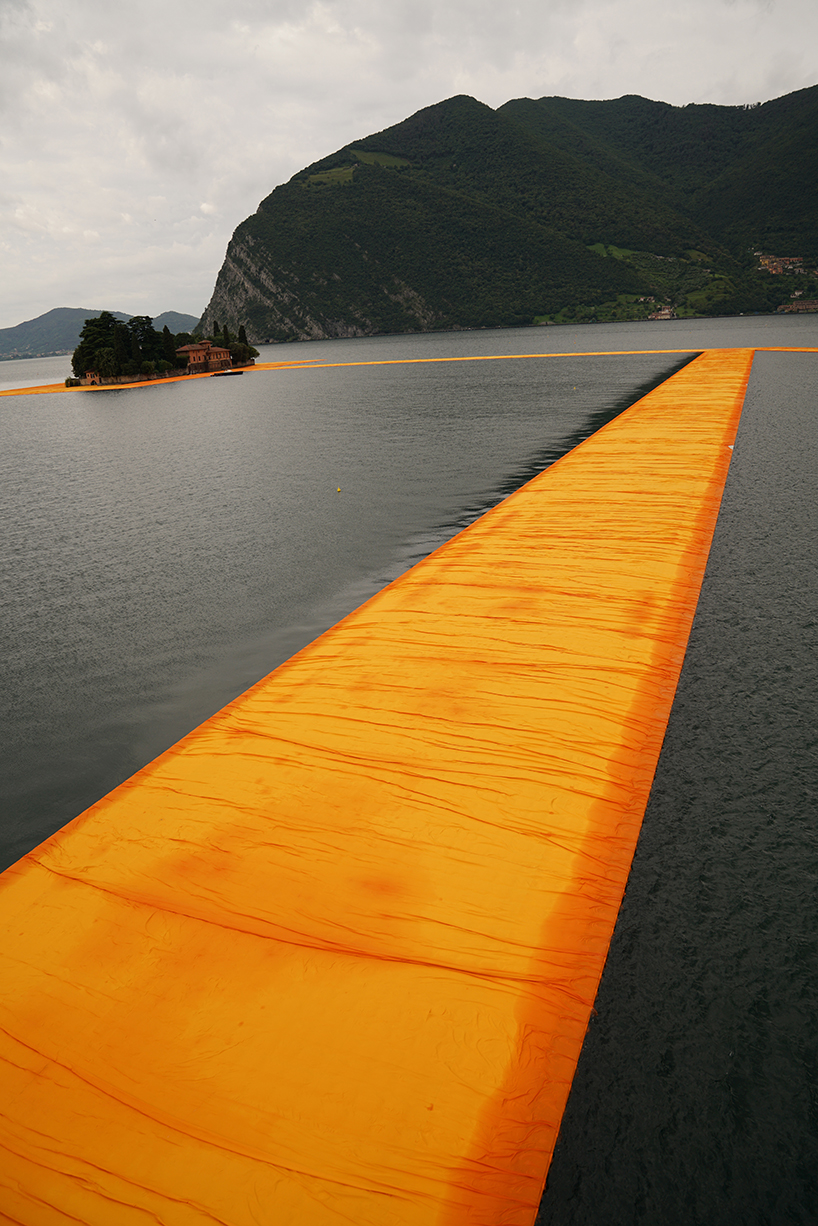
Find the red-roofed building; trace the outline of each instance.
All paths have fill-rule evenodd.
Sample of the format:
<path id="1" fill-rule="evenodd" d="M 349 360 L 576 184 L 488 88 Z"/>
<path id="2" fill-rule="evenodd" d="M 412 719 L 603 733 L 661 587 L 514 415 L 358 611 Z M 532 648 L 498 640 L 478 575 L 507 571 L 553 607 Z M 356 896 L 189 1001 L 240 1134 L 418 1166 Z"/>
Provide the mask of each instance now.
<path id="1" fill-rule="evenodd" d="M 760 255 L 760 268 L 765 270 L 774 275 L 780 275 L 784 273 L 804 273 L 803 257 L 786 257 L 766 255 Z"/>
<path id="2" fill-rule="evenodd" d="M 214 345 L 208 341 L 189 343 L 176 350 L 177 355 L 187 355 L 188 359 L 187 369 L 190 374 L 222 370 L 231 368 L 231 355 L 227 348 Z"/>

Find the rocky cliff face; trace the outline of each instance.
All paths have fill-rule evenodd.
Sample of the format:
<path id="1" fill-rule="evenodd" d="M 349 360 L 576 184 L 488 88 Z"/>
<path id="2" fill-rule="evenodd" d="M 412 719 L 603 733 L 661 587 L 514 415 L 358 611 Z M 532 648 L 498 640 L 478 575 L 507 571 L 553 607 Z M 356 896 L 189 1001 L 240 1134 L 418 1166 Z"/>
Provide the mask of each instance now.
<path id="1" fill-rule="evenodd" d="M 510 184 L 519 165 L 530 178 L 531 141 L 476 100 L 462 98 L 423 111 L 409 127 L 417 139 L 406 157 L 362 147 L 347 148 L 303 171 L 271 193 L 233 235 L 211 299 L 201 321 L 204 333 L 217 321 L 233 330 L 243 324 L 253 342 L 271 342 L 530 323 L 535 314 L 578 290 L 595 296 L 644 288 L 638 278 L 617 263 L 590 253 L 583 242 L 559 233 L 534 208 L 527 185 L 521 196 Z M 469 174 L 450 161 L 452 148 L 469 147 Z M 361 143 L 406 139 L 397 129 Z M 497 140 L 506 160 L 497 165 Z M 556 181 L 549 163 L 548 181 Z"/>
<path id="2" fill-rule="evenodd" d="M 212 330 L 215 321 L 235 332 L 244 323 L 250 343 L 263 343 L 284 340 L 308 340 L 336 336 L 356 336 L 365 334 L 364 330 L 344 324 L 341 331 L 330 331 L 329 321 L 318 320 L 301 308 L 296 287 L 283 271 L 269 268 L 254 258 L 252 239 L 242 241 L 234 237 L 228 247 L 224 263 L 219 273 L 211 300 L 202 316 L 201 329 L 205 335 Z"/>
<path id="3" fill-rule="evenodd" d="M 368 336 L 382 330 L 377 321 L 369 317 L 360 303 L 349 300 L 341 304 L 342 277 L 340 273 L 311 267 L 309 263 L 286 267 L 276 261 L 276 252 L 245 231 L 246 223 L 231 240 L 210 301 L 202 317 L 200 329 L 206 336 L 216 322 L 236 333 L 240 325 L 244 325 L 251 344 Z M 417 292 L 394 276 L 384 273 L 378 295 L 384 301 L 392 303 L 402 317 L 400 331 L 425 331 L 435 327 L 438 316 Z M 362 251 L 361 258 L 365 263 L 368 257 Z"/>

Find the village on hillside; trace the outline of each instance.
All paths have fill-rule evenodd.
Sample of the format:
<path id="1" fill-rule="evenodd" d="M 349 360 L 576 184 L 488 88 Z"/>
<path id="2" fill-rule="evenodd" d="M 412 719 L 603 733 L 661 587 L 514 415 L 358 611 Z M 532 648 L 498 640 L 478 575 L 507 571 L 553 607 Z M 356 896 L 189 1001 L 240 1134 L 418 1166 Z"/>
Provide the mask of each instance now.
<path id="1" fill-rule="evenodd" d="M 753 254 L 759 258 L 759 270 L 774 275 L 805 275 L 818 276 L 818 269 L 805 269 L 803 256 L 778 256 L 757 251 Z M 790 302 L 779 305 L 776 309 L 778 313 L 811 312 L 818 312 L 818 299 L 811 299 L 803 298 L 803 290 L 794 290 Z"/>

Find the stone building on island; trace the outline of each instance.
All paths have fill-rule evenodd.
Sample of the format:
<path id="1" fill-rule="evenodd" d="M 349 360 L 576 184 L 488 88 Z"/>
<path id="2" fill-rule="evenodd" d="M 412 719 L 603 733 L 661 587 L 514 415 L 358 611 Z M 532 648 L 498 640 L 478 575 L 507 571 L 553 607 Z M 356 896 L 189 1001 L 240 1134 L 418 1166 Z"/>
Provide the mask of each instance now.
<path id="1" fill-rule="evenodd" d="M 176 349 L 177 361 L 177 369 L 163 369 L 158 375 L 153 369 L 154 363 L 150 363 L 151 371 L 140 375 L 130 375 L 104 376 L 97 370 L 89 370 L 81 377 L 67 381 L 67 385 L 94 386 L 149 381 L 187 374 L 208 373 L 232 369 L 232 360 L 230 350 L 226 347 L 207 341 L 190 343 Z M 251 357 L 244 365 L 254 365 Z"/>
<path id="2" fill-rule="evenodd" d="M 204 373 L 229 369 L 231 365 L 231 355 L 229 349 L 214 344 L 207 340 L 184 345 L 176 350 L 177 356 L 186 355 L 188 359 L 187 369 L 189 374 Z"/>

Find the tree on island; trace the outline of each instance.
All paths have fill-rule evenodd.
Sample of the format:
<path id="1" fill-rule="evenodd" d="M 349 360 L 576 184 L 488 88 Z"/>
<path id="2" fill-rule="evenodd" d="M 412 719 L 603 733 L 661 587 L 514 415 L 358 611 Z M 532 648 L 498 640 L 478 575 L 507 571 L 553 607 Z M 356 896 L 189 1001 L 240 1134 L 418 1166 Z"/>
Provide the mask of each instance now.
<path id="1" fill-rule="evenodd" d="M 111 348 L 104 348 L 97 351 L 96 357 L 97 361 L 97 370 L 102 377 L 114 377 L 116 370 L 116 356 L 115 349 Z"/>
<path id="2" fill-rule="evenodd" d="M 131 338 L 127 326 L 123 323 L 117 322 L 114 331 L 114 348 L 116 367 L 124 373 L 127 373 L 126 369 L 131 360 Z"/>
<path id="3" fill-rule="evenodd" d="M 75 375 L 80 376 L 90 369 L 97 370 L 99 364 L 97 355 L 109 350 L 117 354 L 116 331 L 117 322 L 111 313 L 107 311 L 92 319 L 86 319 L 80 337 L 79 343 L 72 357 L 72 365 Z"/>
<path id="4" fill-rule="evenodd" d="M 183 365 L 176 353 L 177 346 L 186 342 L 173 337 L 166 325 L 161 333 L 154 329 L 151 316 L 134 316 L 126 324 L 116 320 L 110 312 L 104 311 L 97 317 L 86 320 L 80 336 L 80 341 L 72 356 L 72 368 L 76 377 L 81 377 L 89 371 L 96 371 L 103 379 L 158 372 L 163 373 Z"/>
<path id="5" fill-rule="evenodd" d="M 167 325 L 164 325 L 162 332 L 162 343 L 164 359 L 169 362 L 172 366 L 176 366 L 178 362 L 176 351 L 177 347 L 176 338 L 171 334 Z"/>
<path id="6" fill-rule="evenodd" d="M 240 325 L 237 339 L 233 338 L 227 325 L 221 327 L 215 319 L 211 337 L 205 338 L 212 344 L 230 350 L 232 366 L 240 366 L 249 364 L 252 360 L 259 356 L 259 351 L 248 342 L 244 325 Z"/>
<path id="7" fill-rule="evenodd" d="M 187 365 L 187 355 L 177 355 L 176 350 L 197 340 L 188 333 L 172 334 L 166 324 L 161 333 L 154 329 L 151 316 L 134 316 L 126 323 L 117 320 L 107 311 L 94 318 L 85 320 L 79 343 L 72 356 L 72 366 L 75 377 L 80 378 L 92 370 L 104 379 L 163 373 Z M 210 343 L 228 348 L 233 366 L 245 365 L 258 356 L 258 350 L 247 343 L 245 330 L 241 326 L 238 340 L 233 340 L 226 325 L 220 334 L 214 330 Z"/>

